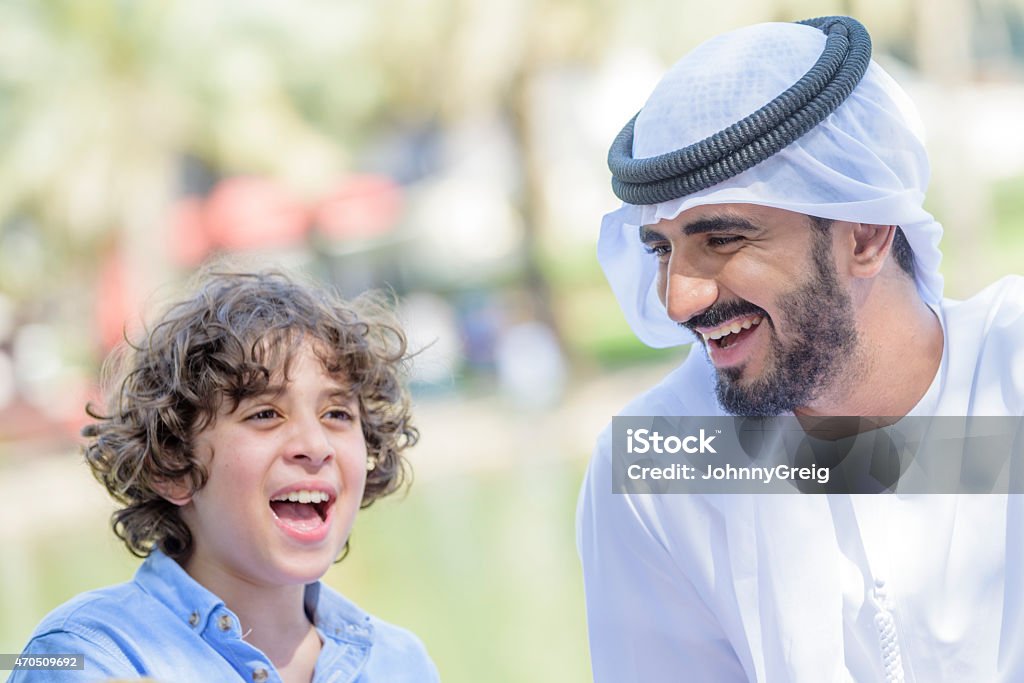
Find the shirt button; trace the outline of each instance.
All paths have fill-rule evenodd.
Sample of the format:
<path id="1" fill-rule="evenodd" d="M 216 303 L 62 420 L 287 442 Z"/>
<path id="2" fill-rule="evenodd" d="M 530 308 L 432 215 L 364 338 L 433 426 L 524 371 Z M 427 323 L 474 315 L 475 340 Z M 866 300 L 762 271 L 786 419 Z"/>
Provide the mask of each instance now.
<path id="1" fill-rule="evenodd" d="M 220 630 L 225 631 L 225 632 L 231 630 L 232 626 L 232 621 L 229 615 L 221 615 L 219 618 L 218 623 Z"/>
<path id="2" fill-rule="evenodd" d="M 260 668 L 253 671 L 252 678 L 255 683 L 262 683 L 268 679 L 268 671 L 264 668 Z"/>

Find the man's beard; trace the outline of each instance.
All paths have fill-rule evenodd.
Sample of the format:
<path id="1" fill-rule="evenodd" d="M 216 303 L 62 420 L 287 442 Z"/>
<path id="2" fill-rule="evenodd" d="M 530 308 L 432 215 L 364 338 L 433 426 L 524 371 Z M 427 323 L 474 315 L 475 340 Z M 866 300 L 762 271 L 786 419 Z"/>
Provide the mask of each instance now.
<path id="1" fill-rule="evenodd" d="M 828 232 L 820 232 L 814 231 L 812 255 L 816 271 L 812 279 L 781 297 L 778 306 L 791 332 L 800 334 L 794 341 L 783 343 L 775 334 L 771 335 L 767 367 L 763 377 L 741 384 L 744 366 L 717 369 L 716 395 L 722 408 L 730 414 L 757 417 L 775 416 L 809 404 L 837 381 L 845 378 L 858 343 L 853 305 L 850 298 L 840 285 L 837 272 L 831 257 L 831 240 Z M 760 313 L 775 333 L 775 327 L 763 310 L 745 300 L 714 307 L 687 322 L 686 327 L 715 325 L 745 313 Z"/>

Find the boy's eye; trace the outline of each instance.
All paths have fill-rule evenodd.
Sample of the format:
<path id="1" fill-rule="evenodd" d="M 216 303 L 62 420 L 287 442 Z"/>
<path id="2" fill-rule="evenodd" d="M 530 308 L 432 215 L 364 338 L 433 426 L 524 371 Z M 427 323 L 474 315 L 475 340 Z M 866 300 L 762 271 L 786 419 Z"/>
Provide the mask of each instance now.
<path id="1" fill-rule="evenodd" d="M 265 408 L 267 409 L 262 409 L 248 416 L 248 420 L 260 421 L 273 419 L 279 416 L 279 414 L 275 409 Z"/>
<path id="2" fill-rule="evenodd" d="M 353 412 L 347 409 L 342 408 L 330 409 L 325 414 L 326 418 L 346 421 L 350 421 L 354 420 Z"/>

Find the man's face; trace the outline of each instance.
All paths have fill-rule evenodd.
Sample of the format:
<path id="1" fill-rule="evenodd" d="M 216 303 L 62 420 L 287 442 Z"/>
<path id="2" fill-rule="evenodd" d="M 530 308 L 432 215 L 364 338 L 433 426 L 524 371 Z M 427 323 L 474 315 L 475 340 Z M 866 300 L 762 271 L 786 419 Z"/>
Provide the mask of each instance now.
<path id="1" fill-rule="evenodd" d="M 670 318 L 697 334 L 717 371 L 717 398 L 727 413 L 768 417 L 806 406 L 845 376 L 857 348 L 856 320 L 850 298 L 840 282 L 833 257 L 831 233 L 821 231 L 807 215 L 755 205 L 708 205 L 687 210 L 672 220 L 641 228 L 641 240 L 659 263 L 657 290 Z"/>

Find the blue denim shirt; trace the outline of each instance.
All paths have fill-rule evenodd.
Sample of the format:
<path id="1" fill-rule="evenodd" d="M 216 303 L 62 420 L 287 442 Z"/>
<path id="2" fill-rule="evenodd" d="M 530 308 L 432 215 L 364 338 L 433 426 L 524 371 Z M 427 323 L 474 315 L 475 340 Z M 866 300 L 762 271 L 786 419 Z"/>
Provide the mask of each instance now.
<path id="1" fill-rule="evenodd" d="M 142 565 L 131 582 L 82 594 L 54 610 L 40 623 L 24 651 L 27 655 L 85 654 L 85 671 L 15 671 L 7 683 L 64 681 L 79 683 L 115 677 L 147 676 L 166 683 L 243 681 L 257 683 L 281 682 L 269 658 L 242 638 L 238 619 L 220 599 L 195 581 L 173 560 L 156 550 Z M 306 586 L 306 611 L 312 617 L 323 645 L 314 672 L 313 683 L 417 683 L 439 681 L 439 676 L 422 643 L 410 632 L 372 617 L 321 582 Z"/>

